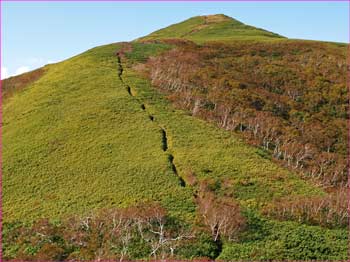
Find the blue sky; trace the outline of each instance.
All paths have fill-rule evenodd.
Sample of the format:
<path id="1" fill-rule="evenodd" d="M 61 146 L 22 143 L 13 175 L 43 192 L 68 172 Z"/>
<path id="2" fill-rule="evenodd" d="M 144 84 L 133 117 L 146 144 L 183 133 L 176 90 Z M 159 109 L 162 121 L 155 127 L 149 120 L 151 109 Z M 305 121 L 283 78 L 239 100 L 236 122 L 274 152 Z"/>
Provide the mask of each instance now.
<path id="1" fill-rule="evenodd" d="M 247 24 L 266 29 L 291 38 L 319 40 L 341 42 L 348 42 L 349 21 L 348 2 L 205 2 L 110 2 L 2 2 L 2 78 L 34 69 L 48 63 L 60 61 L 82 52 L 95 46 L 115 42 L 132 40 L 158 29 L 183 20 L 193 16 L 222 13 L 235 18 Z"/>

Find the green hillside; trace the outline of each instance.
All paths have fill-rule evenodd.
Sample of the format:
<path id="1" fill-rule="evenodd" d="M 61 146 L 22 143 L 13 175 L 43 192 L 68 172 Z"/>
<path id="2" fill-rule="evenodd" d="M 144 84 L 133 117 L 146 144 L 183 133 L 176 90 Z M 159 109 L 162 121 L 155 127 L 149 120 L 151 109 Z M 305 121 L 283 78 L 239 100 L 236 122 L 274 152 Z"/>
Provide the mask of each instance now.
<path id="1" fill-rule="evenodd" d="M 237 134 L 220 128 L 212 122 L 201 120 L 185 110 L 181 110 L 169 101 L 167 94 L 154 87 L 144 71 L 150 57 L 161 57 L 174 48 L 174 44 L 141 42 L 119 43 L 97 47 L 63 62 L 46 66 L 42 70 L 5 80 L 2 85 L 7 94 L 3 102 L 3 206 L 4 238 L 3 253 L 5 258 L 48 260 L 83 259 L 145 259 L 171 256 L 180 259 L 208 258 L 213 259 L 346 259 L 347 230 L 340 227 L 326 229 L 319 224 L 296 221 L 278 221 L 265 214 L 266 207 L 284 199 L 321 198 L 328 195 L 326 190 L 272 160 L 268 152 L 248 144 Z M 178 37 L 200 42 L 206 40 L 270 39 L 280 38 L 275 34 L 248 26 L 222 15 L 190 18 L 184 22 L 156 32 L 139 40 L 147 40 Z M 234 236 L 223 231 L 219 239 L 214 240 L 207 224 L 203 221 L 201 199 L 209 199 L 214 198 L 219 211 L 222 203 L 236 208 L 242 222 Z M 194 232 L 191 237 L 180 239 L 185 242 L 174 242 L 174 248 L 167 243 L 152 239 L 143 231 L 139 236 L 140 222 L 148 213 L 143 209 L 156 203 L 165 209 L 169 233 L 164 236 L 173 239 L 182 224 L 188 232 Z M 130 238 L 117 235 L 116 245 L 101 227 L 113 224 L 116 218 L 110 218 L 107 210 L 123 210 L 136 226 L 129 232 Z M 87 217 L 92 221 L 87 229 L 80 224 L 72 224 L 77 219 Z M 140 216 L 128 208 L 142 205 Z M 154 226 L 161 220 L 152 220 L 145 228 Z M 83 245 L 74 242 L 82 233 Z M 150 252 L 157 244 L 162 243 L 155 253 Z M 81 232 L 73 238 L 71 232 Z M 126 238 L 129 246 L 125 249 Z"/>
<path id="2" fill-rule="evenodd" d="M 118 78 L 118 64 L 114 53 L 117 49 L 116 44 L 94 49 L 64 62 L 47 67 L 45 75 L 37 82 L 4 103 L 3 156 L 3 186 L 3 207 L 4 221 L 23 220 L 30 220 L 42 217 L 60 217 L 67 214 L 88 212 L 93 209 L 118 205 L 129 205 L 141 200 L 161 200 L 170 208 L 176 210 L 185 216 L 194 209 L 189 189 L 181 188 L 167 163 L 167 155 L 162 151 L 161 134 L 159 127 L 151 122 L 141 108 L 139 103 L 128 95 L 124 86 Z"/>
<path id="3" fill-rule="evenodd" d="M 197 16 L 154 32 L 144 37 L 138 39 L 138 41 L 157 40 L 161 39 L 178 38 L 185 39 L 197 42 L 214 41 L 246 40 L 268 40 L 283 39 L 284 37 L 268 31 L 244 24 L 230 17 L 220 14 L 217 15 Z"/>

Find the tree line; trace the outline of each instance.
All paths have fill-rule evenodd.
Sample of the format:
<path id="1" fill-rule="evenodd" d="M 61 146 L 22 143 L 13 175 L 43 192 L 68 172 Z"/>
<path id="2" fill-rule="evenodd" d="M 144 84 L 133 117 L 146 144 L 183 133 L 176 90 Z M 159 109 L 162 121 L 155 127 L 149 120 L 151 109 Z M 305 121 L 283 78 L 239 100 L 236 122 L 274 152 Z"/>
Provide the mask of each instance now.
<path id="1" fill-rule="evenodd" d="M 199 45 L 189 42 L 176 42 L 177 47 L 159 56 L 149 59 L 145 72 L 151 80 L 153 85 L 164 91 L 176 106 L 190 111 L 192 115 L 214 122 L 221 128 L 241 133 L 247 142 L 261 147 L 270 152 L 273 158 L 287 167 L 298 172 L 320 184 L 329 187 L 344 187 L 347 183 L 347 142 L 348 94 L 346 87 L 346 63 L 345 48 L 329 44 L 303 41 L 284 41 L 277 43 L 242 43 L 222 44 L 218 43 Z"/>
<path id="2" fill-rule="evenodd" d="M 158 203 L 144 203 L 126 208 L 103 209 L 81 216 L 75 215 L 56 222 L 48 219 L 40 219 L 30 224 L 5 224 L 3 253 L 6 260 L 14 259 L 28 261 L 42 261 L 46 260 L 57 261 L 95 260 L 128 261 L 138 259 L 158 259 L 199 258 L 212 259 L 219 255 L 223 239 L 230 241 L 237 240 L 238 234 L 244 228 L 245 220 L 241 213 L 239 206 L 234 200 L 216 198 L 213 193 L 207 190 L 199 195 L 198 201 L 199 206 L 195 225 L 181 220 L 172 216 Z"/>

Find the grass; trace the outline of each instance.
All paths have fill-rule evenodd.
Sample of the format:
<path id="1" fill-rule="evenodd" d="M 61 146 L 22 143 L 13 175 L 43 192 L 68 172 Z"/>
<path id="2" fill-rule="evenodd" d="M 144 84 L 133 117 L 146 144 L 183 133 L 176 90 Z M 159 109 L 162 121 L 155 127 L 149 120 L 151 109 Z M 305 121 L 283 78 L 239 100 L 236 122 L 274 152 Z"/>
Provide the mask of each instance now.
<path id="1" fill-rule="evenodd" d="M 3 106 L 4 125 L 3 130 L 3 219 L 5 223 L 17 221 L 30 222 L 41 217 L 56 219 L 73 214 L 83 214 L 95 209 L 119 206 L 123 207 L 146 201 L 160 201 L 172 215 L 188 221 L 195 221 L 195 207 L 192 195 L 195 189 L 187 183 L 185 187 L 180 185 L 178 175 L 186 182 L 189 174 L 195 174 L 198 180 L 207 179 L 215 184 L 216 193 L 229 195 L 237 199 L 244 210 L 252 210 L 258 214 L 261 207 L 275 199 L 300 195 L 311 196 L 325 194 L 322 190 L 274 163 L 261 150 L 247 145 L 232 133 L 222 130 L 211 124 L 193 117 L 188 113 L 172 107 L 164 96 L 152 87 L 150 82 L 132 69 L 134 65 L 171 47 L 164 44 L 144 44 L 134 42 L 132 52 L 122 59 L 124 82 L 130 86 L 132 96 L 128 93 L 126 85 L 118 78 L 118 64 L 115 52 L 121 46 L 114 44 L 95 48 L 61 63 L 47 66 L 42 77 L 11 97 Z M 307 235 L 306 241 L 316 250 L 330 247 L 333 240 L 337 243 L 333 249 L 320 253 L 321 258 L 345 258 L 346 249 L 340 251 L 339 247 L 347 244 L 346 230 L 326 230 L 319 227 L 306 226 L 293 222 L 277 222 L 269 220 L 251 222 L 240 243 L 224 243 L 220 259 L 247 258 L 267 259 L 274 258 L 296 258 L 298 253 L 305 251 L 303 237 Z M 327 242 L 325 246 L 315 244 L 323 241 Z M 164 138 L 163 128 L 166 133 L 166 148 Z"/>
<path id="2" fill-rule="evenodd" d="M 27 73 L 25 73 L 20 75 L 16 77 L 12 77 L 2 80 L 2 84 L 1 87 L 3 103 L 4 103 L 14 94 L 19 92 L 32 83 L 38 80 L 45 72 L 45 67 L 43 67 Z"/>
<path id="3" fill-rule="evenodd" d="M 231 133 L 220 129 L 211 124 L 193 117 L 187 113 L 172 107 L 162 94 L 153 89 L 147 79 L 141 77 L 130 69 L 130 64 L 124 73 L 124 77 L 142 103 L 146 105 L 148 113 L 154 117 L 156 122 L 167 130 L 169 150 L 174 155 L 174 162 L 180 175 L 185 179 L 189 172 L 194 173 L 198 179 L 210 179 L 224 181 L 226 185 L 222 185 L 222 190 L 229 194 L 234 194 L 244 204 L 249 205 L 267 202 L 279 197 L 297 195 L 313 195 L 322 194 L 321 190 L 302 180 L 296 175 L 278 166 L 262 155 L 261 150 L 248 146 L 240 139 Z M 137 50 L 147 45 L 158 49 L 157 44 L 145 44 L 133 43 L 133 49 Z M 129 61 L 136 62 L 131 52 Z"/>
<path id="4" fill-rule="evenodd" d="M 348 259 L 348 232 L 345 230 L 331 230 L 313 226 L 301 225 L 295 222 L 282 222 L 270 221 L 256 215 L 254 212 L 248 211 L 248 226 L 246 230 L 241 236 L 241 240 L 238 242 L 225 243 L 222 251 L 218 259 L 223 260 L 287 260 L 344 260 Z"/>
<path id="5" fill-rule="evenodd" d="M 3 214 L 4 222 L 16 221 L 31 221 L 40 217 L 58 218 L 75 213 L 83 213 L 103 207 L 126 206 L 140 201 L 159 200 L 174 214 L 189 220 L 192 216 L 194 209 L 190 190 L 179 186 L 177 180 L 168 164 L 167 154 L 162 151 L 161 133 L 157 125 L 151 122 L 135 100 L 131 98 L 117 76 L 117 61 L 114 55 L 117 45 L 110 45 L 93 49 L 83 54 L 56 65 L 49 66 L 45 75 L 38 81 L 21 92 L 14 95 L 3 107 L 5 125 L 3 129 Z"/>
<path id="6" fill-rule="evenodd" d="M 209 179 L 225 181 L 221 191 L 236 196 L 244 205 L 251 206 L 261 205 L 276 198 L 300 194 L 313 195 L 322 194 L 321 190 L 303 181 L 295 175 L 280 167 L 263 157 L 258 149 L 246 145 L 237 137 L 210 124 L 192 117 L 185 112 L 172 108 L 163 96 L 151 87 L 149 82 L 128 69 L 124 70 L 124 78 L 131 87 L 137 98 L 131 97 L 117 75 L 116 44 L 93 49 L 83 54 L 61 63 L 49 66 L 45 75 L 38 81 L 23 91 L 14 95 L 4 106 L 3 153 L 3 189 L 4 194 L 3 203 L 4 221 L 23 220 L 31 220 L 40 217 L 59 217 L 76 212 L 83 213 L 96 208 L 116 206 L 126 206 L 139 201 L 160 199 L 171 210 L 190 218 L 195 208 L 192 200 L 190 188 L 182 188 L 168 163 L 168 153 L 174 156 L 173 162 L 180 176 L 185 180 L 188 173 L 193 172 L 198 179 Z M 163 148 L 161 126 L 167 131 L 168 149 L 165 153 Z M 157 45 L 150 46 L 156 52 L 164 50 Z M 135 51 L 145 45 L 134 43 Z M 140 102 L 146 106 L 147 115 L 140 106 Z M 149 115 L 154 116 L 154 121 L 150 121 Z M 136 51 L 134 59 L 139 59 Z"/>
<path id="7" fill-rule="evenodd" d="M 310 259 L 347 259 L 347 230 L 330 230 L 315 226 L 308 226 L 295 222 L 280 222 L 263 218 L 259 214 L 260 207 L 281 197 L 287 197 L 291 199 L 296 195 L 312 196 L 325 194 L 322 190 L 292 173 L 272 162 L 261 150 L 247 145 L 232 133 L 220 129 L 211 124 L 191 116 L 186 112 L 173 108 L 162 94 L 151 86 L 148 80 L 142 77 L 132 69 L 137 62 L 137 58 L 132 51 L 127 56 L 129 61 L 123 61 L 129 65 L 124 67 L 124 79 L 132 88 L 135 95 L 146 107 L 147 112 L 154 117 L 154 121 L 166 130 L 168 141 L 168 150 L 174 157 L 173 161 L 176 166 L 177 173 L 189 184 L 186 180 L 188 173 L 194 173 L 197 179 L 210 179 L 213 183 L 217 194 L 224 194 L 229 195 L 238 200 L 247 214 L 248 222 L 248 228 L 239 242 L 224 242 L 222 252 L 218 259 L 230 260 L 235 259 L 303 259 L 302 255 Z M 147 45 L 148 51 L 153 45 L 154 51 L 159 50 L 158 44 L 147 44 L 133 43 L 133 50 L 138 50 Z"/>
<path id="8" fill-rule="evenodd" d="M 276 40 L 284 39 L 284 37 L 268 31 L 254 27 L 246 25 L 232 18 L 222 15 L 214 15 L 212 16 L 196 16 L 184 21 L 159 30 L 137 40 L 143 41 L 172 38 L 181 38 L 191 40 L 198 43 L 209 41 L 220 41 L 243 40 Z"/>

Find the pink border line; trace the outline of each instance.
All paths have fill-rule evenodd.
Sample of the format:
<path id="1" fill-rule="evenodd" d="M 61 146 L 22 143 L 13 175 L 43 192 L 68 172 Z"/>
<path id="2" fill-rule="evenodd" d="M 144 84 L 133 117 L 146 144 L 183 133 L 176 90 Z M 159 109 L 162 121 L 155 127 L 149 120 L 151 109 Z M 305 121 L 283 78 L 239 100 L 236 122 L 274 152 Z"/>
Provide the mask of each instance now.
<path id="1" fill-rule="evenodd" d="M 348 71 L 349 69 L 350 71 L 350 3 L 348 3 L 348 20 L 349 18 L 348 25 L 348 43 L 346 55 L 347 57 L 346 62 L 347 66 L 346 75 L 346 82 L 348 94 L 348 103 L 350 103 L 350 75 Z M 347 207 L 348 209 L 347 211 L 349 215 L 350 213 L 350 162 L 350 117 L 347 122 L 347 133 L 348 137 L 347 150 L 347 162 L 348 174 L 347 172 L 348 178 L 347 188 L 348 190 L 348 197 L 347 199 L 348 203 Z M 350 219 L 349 217 L 348 234 L 348 247 L 350 246 Z M 348 115 L 350 115 L 350 104 L 348 104 Z M 348 259 L 350 259 L 350 249 L 348 248 Z"/>
<path id="2" fill-rule="evenodd" d="M 1 68 L 0 71 L 0 261 L 3 261 L 3 252 L 2 231 L 2 223 L 3 219 L 2 214 L 2 192 L 3 194 L 2 187 L 2 137 L 2 127 L 3 123 L 2 114 L 2 91 Z M 0 63 L 2 67 L 2 0 L 0 0 Z"/>
<path id="3" fill-rule="evenodd" d="M 350 0 L 0 0 L 0 2 L 331 2 L 350 2 Z"/>
<path id="4" fill-rule="evenodd" d="M 260 262 L 271 261 L 269 260 L 251 260 L 247 259 L 235 260 L 224 260 L 202 259 L 189 259 L 185 260 L 175 259 L 152 259 L 150 260 L 123 260 L 123 262 L 231 262 L 229 261 L 236 262 Z M 285 260 L 272 260 L 272 262 L 307 262 L 305 261 L 312 262 L 332 262 L 330 261 L 339 262 L 349 262 L 349 260 L 296 260 L 289 260 L 283 259 Z M 31 262 L 33 261 L 28 261 L 22 260 L 16 259 L 18 260 L 4 260 L 7 262 Z M 58 262 L 60 261 L 46 260 L 35 260 L 32 262 Z M 120 260 L 98 260 L 100 262 L 117 262 Z M 97 262 L 97 260 L 78 260 L 80 262 Z M 77 260 L 73 260 L 71 261 L 76 262 Z"/>

